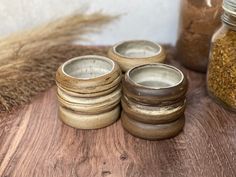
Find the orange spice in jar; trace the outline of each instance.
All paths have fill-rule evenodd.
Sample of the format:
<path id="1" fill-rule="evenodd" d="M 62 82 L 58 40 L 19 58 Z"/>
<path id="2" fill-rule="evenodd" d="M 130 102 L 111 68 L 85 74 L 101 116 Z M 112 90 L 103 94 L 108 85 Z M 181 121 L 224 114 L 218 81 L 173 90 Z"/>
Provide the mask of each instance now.
<path id="1" fill-rule="evenodd" d="M 206 72 L 207 68 L 210 47 L 210 43 L 212 36 L 215 31 L 221 24 L 220 20 L 220 16 L 222 11 L 221 4 L 222 6 L 222 0 L 182 0 L 181 16 L 180 25 L 180 32 L 176 47 L 177 49 L 177 57 L 185 67 L 200 72 Z"/>

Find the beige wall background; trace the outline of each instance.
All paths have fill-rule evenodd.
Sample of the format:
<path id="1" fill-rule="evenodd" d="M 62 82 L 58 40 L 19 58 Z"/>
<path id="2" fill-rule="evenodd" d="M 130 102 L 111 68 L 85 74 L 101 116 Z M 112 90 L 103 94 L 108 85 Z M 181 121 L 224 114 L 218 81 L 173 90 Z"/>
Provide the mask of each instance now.
<path id="1" fill-rule="evenodd" d="M 4 36 L 16 31 L 32 27 L 67 14 L 69 14 L 81 8 L 85 8 L 89 7 L 89 13 L 98 10 L 111 14 L 122 14 L 122 16 L 119 20 L 105 28 L 101 33 L 89 35 L 91 41 L 86 42 L 86 44 L 112 44 L 118 41 L 132 39 L 145 39 L 152 40 L 157 42 L 174 44 L 176 40 L 177 36 L 179 13 L 179 8 L 180 0 L 85 0 L 11 0 L 0 0 L 0 19 L 1 23 L 0 28 L 0 35 Z"/>

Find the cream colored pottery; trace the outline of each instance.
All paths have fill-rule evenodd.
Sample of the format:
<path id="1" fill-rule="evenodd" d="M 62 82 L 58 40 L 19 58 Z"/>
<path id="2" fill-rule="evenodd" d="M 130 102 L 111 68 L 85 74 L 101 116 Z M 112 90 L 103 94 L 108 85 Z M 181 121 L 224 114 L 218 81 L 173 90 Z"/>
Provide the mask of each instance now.
<path id="1" fill-rule="evenodd" d="M 58 91 L 58 100 L 60 104 L 61 105 L 71 110 L 85 114 L 93 114 L 102 113 L 108 111 L 112 109 L 120 103 L 121 94 L 121 90 L 120 88 L 108 95 L 94 98 L 88 98 L 70 97 L 69 99 L 69 96 L 64 94 L 62 98 Z"/>
<path id="2" fill-rule="evenodd" d="M 119 116 L 120 109 L 121 89 L 121 71 L 118 64 L 110 59 L 102 56 L 88 55 L 90 56 L 83 56 L 74 58 L 66 62 L 60 66 L 56 74 L 57 92 L 57 96 L 59 103 L 59 115 L 62 120 L 67 124 L 71 126 L 76 128 L 87 129 L 93 129 L 102 128 L 111 124 L 112 122 L 116 121 Z"/>
<path id="3" fill-rule="evenodd" d="M 119 118 L 120 114 L 120 106 L 118 105 L 112 110 L 111 111 L 99 114 L 91 115 L 80 114 L 76 112 L 70 110 L 60 106 L 59 109 L 59 116 L 64 123 L 72 127 L 80 129 L 97 129 L 102 128 L 108 126 L 113 123 Z"/>
<path id="4" fill-rule="evenodd" d="M 108 57 L 112 59 L 117 62 L 120 66 L 123 72 L 125 72 L 134 67 L 137 66 L 145 64 L 154 63 L 158 63 L 163 62 L 166 58 L 166 54 L 162 46 L 156 43 L 150 41 L 142 40 L 133 40 L 131 41 L 127 41 L 121 42 L 117 44 L 110 48 L 108 52 Z"/>

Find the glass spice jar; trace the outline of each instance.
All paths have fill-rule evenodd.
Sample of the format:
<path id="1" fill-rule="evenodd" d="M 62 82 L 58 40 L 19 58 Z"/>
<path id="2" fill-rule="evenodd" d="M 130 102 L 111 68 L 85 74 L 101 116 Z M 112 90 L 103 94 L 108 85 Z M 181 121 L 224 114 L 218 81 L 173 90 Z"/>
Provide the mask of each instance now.
<path id="1" fill-rule="evenodd" d="M 220 29 L 216 32 L 212 38 L 212 42 L 211 46 L 210 57 L 208 68 L 207 79 L 207 87 L 209 95 L 216 99 L 220 103 L 234 111 L 236 111 L 236 0 L 224 0 L 223 6 L 224 12 L 222 16 L 222 21 L 223 23 Z"/>
<path id="2" fill-rule="evenodd" d="M 221 6 L 222 4 L 222 0 L 182 0 L 181 8 L 180 23 L 180 31 L 176 46 L 177 50 L 177 57 L 184 66 L 190 69 L 200 72 L 206 72 L 208 62 L 211 38 L 217 27 L 219 27 L 221 23 L 220 21 L 220 17 L 222 10 Z"/>

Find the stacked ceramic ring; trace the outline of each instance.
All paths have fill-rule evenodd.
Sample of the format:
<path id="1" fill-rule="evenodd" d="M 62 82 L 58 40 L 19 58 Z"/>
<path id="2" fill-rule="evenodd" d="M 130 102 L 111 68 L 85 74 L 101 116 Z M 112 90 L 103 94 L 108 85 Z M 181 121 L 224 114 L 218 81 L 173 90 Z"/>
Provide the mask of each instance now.
<path id="1" fill-rule="evenodd" d="M 108 57 L 112 59 L 117 62 L 120 66 L 123 72 L 125 72 L 134 67 L 137 66 L 145 64 L 154 63 L 163 63 L 166 57 L 166 54 L 162 46 L 156 43 L 150 41 L 142 40 L 133 40 L 131 41 L 127 41 L 119 43 L 113 46 L 108 52 Z"/>
<path id="2" fill-rule="evenodd" d="M 59 104 L 59 116 L 63 122 L 73 127 L 81 129 L 94 129 L 106 127 L 114 122 L 119 118 L 120 114 L 120 110 L 121 86 L 120 84 L 121 80 L 121 71 L 118 65 L 113 61 L 105 57 L 99 56 L 85 56 L 74 58 L 66 62 L 61 66 L 59 68 L 56 74 L 56 82 L 58 87 L 57 93 Z"/>
<path id="3" fill-rule="evenodd" d="M 185 121 L 184 113 L 185 109 L 185 96 L 187 89 L 187 80 L 182 72 L 178 69 L 172 66 L 158 63 L 160 64 L 150 64 L 138 66 L 128 71 L 123 79 L 123 89 L 122 106 L 123 110 L 121 118 L 123 127 L 129 132 L 135 136 L 146 139 L 152 140 L 170 138 L 176 136 L 183 129 Z"/>

